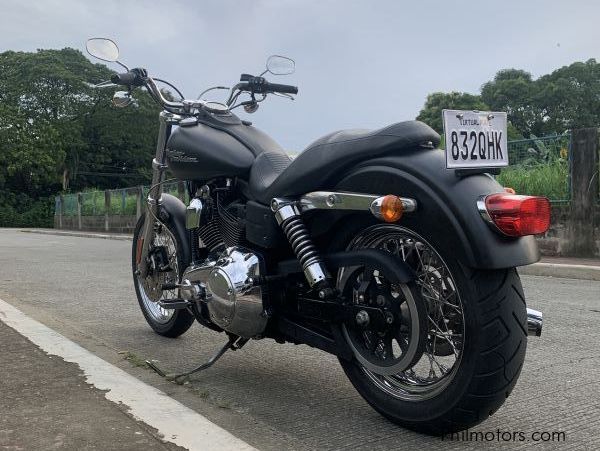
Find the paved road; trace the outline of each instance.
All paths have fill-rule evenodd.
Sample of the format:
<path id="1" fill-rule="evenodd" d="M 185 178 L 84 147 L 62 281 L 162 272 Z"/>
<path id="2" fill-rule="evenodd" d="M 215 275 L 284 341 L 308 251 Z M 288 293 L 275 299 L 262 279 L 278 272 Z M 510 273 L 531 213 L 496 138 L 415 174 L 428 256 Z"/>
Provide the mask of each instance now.
<path id="1" fill-rule="evenodd" d="M 482 444 L 443 441 L 398 428 L 374 412 L 356 393 L 343 374 L 335 358 L 305 346 L 277 345 L 268 340 L 250 342 L 242 351 L 226 354 L 215 367 L 194 377 L 191 384 L 180 386 L 165 381 L 150 371 L 136 366 L 122 358 L 124 351 L 141 358 L 157 359 L 167 369 L 182 369 L 203 360 L 223 341 L 223 337 L 196 326 L 180 339 L 170 340 L 153 334 L 138 311 L 129 270 L 130 242 L 85 238 L 28 234 L 0 229 L 0 297 L 103 358 L 164 391 L 249 443 L 261 449 L 478 449 Z M 544 311 L 544 333 L 542 339 L 530 339 L 527 358 L 519 383 L 506 403 L 493 417 L 474 430 L 481 431 L 522 431 L 528 434 L 537 431 L 565 431 L 565 443 L 516 442 L 495 444 L 508 449 L 533 446 L 567 449 L 600 449 L 600 356 L 598 352 L 600 309 L 600 282 L 536 277 L 522 277 L 529 305 Z"/>

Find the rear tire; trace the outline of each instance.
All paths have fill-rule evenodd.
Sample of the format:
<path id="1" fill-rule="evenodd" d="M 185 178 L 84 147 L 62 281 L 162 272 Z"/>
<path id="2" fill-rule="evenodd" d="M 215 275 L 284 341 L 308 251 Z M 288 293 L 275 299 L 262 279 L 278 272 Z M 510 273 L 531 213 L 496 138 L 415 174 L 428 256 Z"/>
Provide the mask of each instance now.
<path id="1" fill-rule="evenodd" d="M 376 410 L 395 423 L 417 431 L 437 436 L 469 428 L 481 422 L 494 413 L 504 402 L 515 386 L 524 361 L 527 342 L 526 306 L 521 281 L 515 268 L 485 271 L 466 268 L 450 256 L 441 256 L 450 272 L 461 301 L 464 326 L 462 351 L 453 376 L 441 390 L 420 398 L 394 394 L 393 390 L 384 391 L 384 384 L 378 384 L 379 379 L 371 377 L 356 359 L 350 361 L 339 359 L 344 371 L 361 396 Z"/>
<path id="2" fill-rule="evenodd" d="M 151 308 L 148 303 L 144 298 L 143 287 L 135 273 L 137 268 L 136 259 L 137 244 L 143 229 L 145 218 L 145 214 L 139 218 L 134 232 L 132 250 L 132 264 L 134 284 L 138 302 L 144 316 L 148 323 L 157 334 L 171 338 L 175 338 L 186 332 L 191 326 L 195 319 L 192 313 L 184 309 L 171 311 L 170 317 L 158 320 L 154 310 L 150 310 Z M 175 229 L 167 227 L 175 239 L 175 243 L 177 262 L 177 281 L 179 281 L 182 272 L 188 264 L 183 259 L 184 254 L 181 241 Z"/>

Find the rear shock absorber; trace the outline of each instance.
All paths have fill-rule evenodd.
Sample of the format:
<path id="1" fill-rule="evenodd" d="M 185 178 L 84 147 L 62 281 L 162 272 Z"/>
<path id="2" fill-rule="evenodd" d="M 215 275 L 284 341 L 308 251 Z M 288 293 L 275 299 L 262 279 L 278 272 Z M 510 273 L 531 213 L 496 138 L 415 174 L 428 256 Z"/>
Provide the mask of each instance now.
<path id="1" fill-rule="evenodd" d="M 295 254 L 302 266 L 305 276 L 311 287 L 324 288 L 328 288 L 329 284 L 328 280 L 330 277 L 324 265 L 317 249 L 313 243 L 299 211 L 296 205 L 289 201 L 284 199 L 273 199 L 271 203 L 271 208 L 279 225 L 284 232 Z"/>

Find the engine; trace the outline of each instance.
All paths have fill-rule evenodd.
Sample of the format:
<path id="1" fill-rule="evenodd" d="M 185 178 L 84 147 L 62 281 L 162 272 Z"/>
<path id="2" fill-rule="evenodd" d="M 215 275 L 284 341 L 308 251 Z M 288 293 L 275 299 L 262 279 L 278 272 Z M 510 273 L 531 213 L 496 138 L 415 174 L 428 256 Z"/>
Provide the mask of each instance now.
<path id="1" fill-rule="evenodd" d="M 231 193 L 222 191 L 216 193 L 212 196 L 205 199 L 202 206 L 201 217 L 197 231 L 198 237 L 201 241 L 202 245 L 211 252 L 221 250 L 226 247 L 232 247 L 244 244 L 244 234 L 245 230 L 244 217 L 244 206 L 240 201 L 230 199 Z"/>
<path id="2" fill-rule="evenodd" d="M 197 196 L 191 201 L 186 213 L 186 226 L 192 231 L 194 263 L 183 272 L 180 291 L 183 298 L 200 304 L 204 317 L 208 316 L 211 323 L 230 333 L 246 338 L 255 337 L 263 332 L 267 323 L 267 316 L 264 311 L 262 288 L 256 283 L 264 270 L 263 260 L 260 256 L 245 247 L 245 204 L 237 199 L 232 184 L 228 180 L 225 184 L 209 186 L 205 185 L 196 190 Z"/>
<path id="3" fill-rule="evenodd" d="M 239 247 L 229 247 L 215 260 L 206 262 L 201 265 L 193 265 L 186 269 L 183 275 L 181 292 L 183 297 L 189 300 L 205 303 L 212 322 L 230 333 L 246 338 L 255 337 L 263 332 L 267 323 L 267 316 L 264 311 L 261 287 L 255 283 L 260 275 L 262 266 L 260 258 L 249 250 Z"/>

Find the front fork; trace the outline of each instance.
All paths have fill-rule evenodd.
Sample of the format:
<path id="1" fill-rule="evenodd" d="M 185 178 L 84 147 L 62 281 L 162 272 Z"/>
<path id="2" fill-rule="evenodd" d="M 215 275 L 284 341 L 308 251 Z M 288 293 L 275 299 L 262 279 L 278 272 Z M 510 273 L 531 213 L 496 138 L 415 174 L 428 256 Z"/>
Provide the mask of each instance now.
<path id="1" fill-rule="evenodd" d="M 153 238 L 154 227 L 160 216 L 160 206 L 162 202 L 163 183 L 165 178 L 165 173 L 167 168 L 166 157 L 166 145 L 172 129 L 172 125 L 178 123 L 180 117 L 167 111 L 162 111 L 159 116 L 159 131 L 155 156 L 152 162 L 153 172 L 152 181 L 147 200 L 147 209 L 143 232 L 141 236 L 142 243 L 135 243 L 139 251 L 137 253 L 137 272 L 143 278 L 147 276 L 148 272 L 148 254 Z"/>

